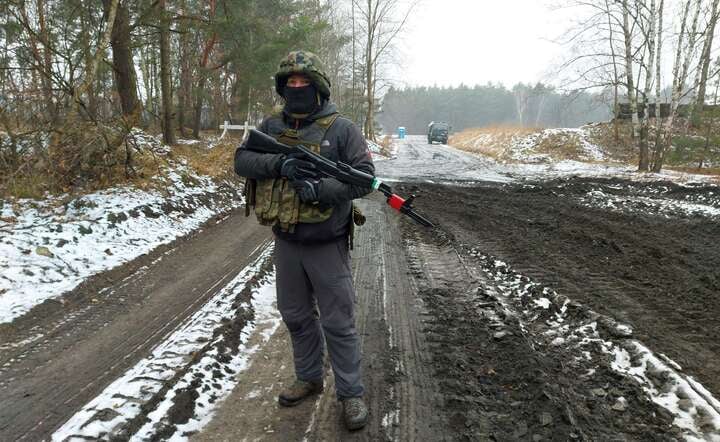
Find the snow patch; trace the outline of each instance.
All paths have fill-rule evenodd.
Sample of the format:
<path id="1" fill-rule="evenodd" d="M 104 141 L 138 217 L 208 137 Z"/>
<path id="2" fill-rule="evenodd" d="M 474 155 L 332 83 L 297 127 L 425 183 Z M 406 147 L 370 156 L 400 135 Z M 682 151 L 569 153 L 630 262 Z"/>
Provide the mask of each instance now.
<path id="1" fill-rule="evenodd" d="M 182 164 L 175 164 L 173 170 L 167 170 L 158 186 L 161 190 L 140 190 L 129 187 L 111 189 L 93 193 L 64 202 L 61 196 L 40 201 L 24 200 L 4 201 L 0 208 L 0 270 L 0 323 L 10 322 L 46 300 L 59 297 L 63 293 L 73 289 L 88 277 L 122 264 L 191 232 L 211 217 L 244 204 L 235 184 L 222 185 L 208 177 L 196 175 Z"/>
<path id="2" fill-rule="evenodd" d="M 502 297 L 501 301 L 506 308 L 511 301 L 520 308 L 521 325 L 541 320 L 548 329 L 539 336 L 547 336 L 547 346 L 571 346 L 588 361 L 592 359 L 591 353 L 584 349 L 599 347 L 613 358 L 610 368 L 636 381 L 652 401 L 672 413 L 675 425 L 684 431 L 685 440 L 703 440 L 720 441 L 720 402 L 706 389 L 691 377 L 680 373 L 681 367 L 665 355 L 654 353 L 637 340 L 627 339 L 632 336 L 632 327 L 589 310 L 578 317 L 577 312 L 583 311 L 582 306 L 512 270 L 506 263 L 490 258 L 473 249 L 470 254 L 479 258 L 483 270 L 501 291 L 486 288 L 485 292 Z M 609 336 L 617 338 L 617 342 L 601 335 L 600 328 Z M 571 304 L 576 318 L 568 317 Z M 586 372 L 585 376 L 591 376 L 596 372 L 592 369 Z"/>
<path id="3" fill-rule="evenodd" d="M 240 345 L 237 352 L 218 366 L 218 361 L 223 359 L 214 344 L 225 338 L 221 334 L 213 339 L 213 331 L 227 320 L 234 320 L 237 310 L 232 305 L 236 297 L 259 271 L 264 262 L 270 258 L 273 247 L 268 243 L 253 264 L 242 270 L 231 282 L 221 289 L 198 311 L 176 329 L 168 338 L 153 349 L 152 354 L 139 362 L 87 404 L 52 435 L 52 441 L 88 439 L 108 439 L 122 431 L 124 425 L 141 414 L 141 407 L 162 391 L 167 382 L 187 367 L 185 373 L 167 392 L 148 417 L 149 421 L 133 436 L 131 440 L 149 440 L 158 424 L 166 418 L 177 392 L 191 387 L 193 380 L 202 379 L 195 387 L 198 394 L 193 415 L 187 423 L 177 426 L 172 440 L 187 440 L 185 434 L 202 428 L 211 418 L 218 405 L 229 393 L 237 382 L 236 374 L 246 369 L 249 359 L 259 349 L 259 345 L 247 347 L 247 339 L 255 330 L 262 329 L 262 345 L 266 342 L 269 335 L 276 330 L 280 323 L 279 315 L 274 307 L 275 293 L 274 273 L 267 275 L 259 287 L 253 289 L 252 301 L 243 307 L 254 310 L 255 320 L 247 323 L 241 334 L 246 338 Z M 198 360 L 193 362 L 193 356 L 207 346 L 211 348 Z M 213 376 L 213 371 L 217 366 L 227 374 L 222 377 Z"/>

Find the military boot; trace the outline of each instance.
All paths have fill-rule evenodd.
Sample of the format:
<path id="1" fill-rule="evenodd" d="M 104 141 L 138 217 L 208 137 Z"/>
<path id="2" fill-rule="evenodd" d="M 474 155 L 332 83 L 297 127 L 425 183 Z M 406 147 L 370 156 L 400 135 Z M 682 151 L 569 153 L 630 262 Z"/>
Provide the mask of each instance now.
<path id="1" fill-rule="evenodd" d="M 286 407 L 289 407 L 297 405 L 305 399 L 311 396 L 319 393 L 323 391 L 323 385 L 322 381 L 316 382 L 304 381 L 296 379 L 293 384 L 287 387 L 279 394 L 278 399 L 279 404 Z"/>
<path id="2" fill-rule="evenodd" d="M 357 430 L 362 428 L 366 425 L 368 418 L 368 410 L 362 398 L 358 397 L 353 398 L 349 398 L 342 400 L 343 417 L 347 430 Z"/>

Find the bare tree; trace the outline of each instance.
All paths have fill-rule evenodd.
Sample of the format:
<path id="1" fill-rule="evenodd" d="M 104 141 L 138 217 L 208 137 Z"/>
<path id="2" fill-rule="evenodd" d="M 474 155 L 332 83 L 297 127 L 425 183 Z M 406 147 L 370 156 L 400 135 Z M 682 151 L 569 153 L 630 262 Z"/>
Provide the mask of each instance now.
<path id="1" fill-rule="evenodd" d="M 401 4 L 399 0 L 352 0 L 354 11 L 358 11 L 364 20 L 364 75 L 366 106 L 364 129 L 365 137 L 375 141 L 375 124 L 376 98 L 378 74 L 378 69 L 383 58 L 389 53 L 391 45 L 397 36 L 403 29 L 413 9 L 417 5 L 417 1 L 412 1 L 402 14 L 397 14 Z M 403 18 L 397 20 L 398 15 Z"/>
<path id="2" fill-rule="evenodd" d="M 702 7 L 701 0 L 687 0 L 684 7 L 680 25 L 680 29 L 673 67 L 673 73 L 672 92 L 669 113 L 663 125 L 663 134 L 659 144 L 656 144 L 653 157 L 652 172 L 661 172 L 666 154 L 671 145 L 673 135 L 672 131 L 674 119 L 676 115 L 680 100 L 683 94 L 685 83 L 688 75 L 690 64 L 694 54 L 697 37 L 697 28 L 700 12 Z M 689 31 L 687 27 L 687 19 L 691 9 L 692 4 L 694 4 L 694 11 L 693 18 Z M 685 39 L 686 33 L 688 38 L 685 44 Z"/>
<path id="3" fill-rule="evenodd" d="M 650 120 L 649 104 L 653 78 L 653 64 L 655 60 L 655 44 L 656 30 L 655 25 L 656 19 L 656 7 L 655 0 L 651 0 L 649 8 L 644 1 L 639 1 L 640 8 L 639 20 L 640 28 L 646 43 L 645 48 L 641 62 L 641 68 L 644 72 L 645 82 L 642 94 L 642 103 L 644 110 L 640 123 L 639 152 L 639 160 L 638 171 L 648 171 L 649 167 L 649 149 L 648 144 Z"/>
<path id="4" fill-rule="evenodd" d="M 160 15 L 160 53 L 161 61 L 160 65 L 161 75 L 161 83 L 163 122 L 163 139 L 166 144 L 173 144 L 176 142 L 173 124 L 173 112 L 171 82 L 170 49 L 170 20 L 166 9 L 165 0 L 158 0 L 158 8 Z"/>
<path id="5" fill-rule="evenodd" d="M 198 74 L 199 78 L 195 90 L 194 116 L 193 129 L 193 137 L 199 140 L 199 134 L 201 122 L 202 111 L 202 107 L 204 100 L 205 88 L 208 78 L 207 66 L 213 50 L 217 42 L 217 34 L 213 31 L 206 43 L 202 53 L 198 68 Z M 216 10 L 216 0 L 209 0 L 209 19 L 214 21 Z"/>
<path id="6" fill-rule="evenodd" d="M 663 33 L 664 0 L 660 0 L 658 8 L 658 19 L 656 36 L 657 40 L 656 57 L 655 67 L 656 71 L 655 76 L 655 123 L 656 129 L 655 146 L 660 145 L 662 136 L 661 123 L 661 105 L 660 107 L 662 84 L 661 67 L 662 55 Z"/>
<path id="7" fill-rule="evenodd" d="M 576 21 L 557 42 L 568 47 L 569 57 L 559 66 L 557 74 L 560 80 L 559 89 L 571 93 L 591 89 L 612 89 L 612 102 L 609 106 L 616 116 L 619 110 L 619 103 L 622 93 L 620 88 L 627 90 L 625 63 L 625 38 L 623 22 L 623 3 L 613 0 L 570 0 L 566 5 L 577 10 Z M 614 136 L 616 143 L 620 143 L 618 118 L 613 119 Z M 628 23 L 628 32 L 633 35 L 632 24 Z"/>
<path id="8" fill-rule="evenodd" d="M 631 13 L 628 4 L 628 0 L 622 0 L 622 15 L 623 19 L 622 28 L 624 40 L 625 75 L 626 91 L 630 107 L 632 121 L 633 137 L 637 137 L 639 130 L 638 108 L 636 88 L 633 75 L 633 51 L 632 46 L 633 36 L 629 18 Z"/>
<path id="9" fill-rule="evenodd" d="M 140 117 L 141 107 L 137 94 L 137 80 L 131 45 L 130 17 L 126 0 L 120 0 L 118 3 L 116 17 L 112 30 L 111 46 L 112 50 L 112 64 L 116 87 L 120 101 L 122 113 L 126 120 L 129 127 L 137 125 Z M 111 0 L 103 0 L 105 10 L 109 11 L 111 4 Z"/>
<path id="10" fill-rule="evenodd" d="M 718 7 L 720 6 L 720 0 L 713 0 L 710 10 L 708 24 L 704 32 L 704 36 L 703 45 L 700 57 L 700 67 L 696 72 L 696 76 L 694 84 L 697 86 L 695 98 L 692 102 L 694 104 L 692 113 L 696 107 L 702 110 L 705 100 L 706 88 L 711 60 L 711 53 L 715 30 L 720 12 Z"/>

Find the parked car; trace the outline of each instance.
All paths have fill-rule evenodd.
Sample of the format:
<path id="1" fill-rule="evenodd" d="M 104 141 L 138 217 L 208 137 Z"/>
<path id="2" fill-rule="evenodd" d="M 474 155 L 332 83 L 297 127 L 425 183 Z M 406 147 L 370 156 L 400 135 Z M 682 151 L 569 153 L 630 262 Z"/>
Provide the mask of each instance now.
<path id="1" fill-rule="evenodd" d="M 452 127 L 448 123 L 442 122 L 436 122 L 432 121 L 428 126 L 428 132 L 427 134 L 428 144 L 431 144 L 436 141 L 441 143 L 446 144 L 448 140 L 448 135 Z"/>

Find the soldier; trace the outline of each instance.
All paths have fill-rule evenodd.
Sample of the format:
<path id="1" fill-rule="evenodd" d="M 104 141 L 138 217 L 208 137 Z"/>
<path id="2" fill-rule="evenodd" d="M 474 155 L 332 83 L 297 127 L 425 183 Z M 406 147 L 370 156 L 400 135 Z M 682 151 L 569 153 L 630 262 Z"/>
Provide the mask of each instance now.
<path id="1" fill-rule="evenodd" d="M 274 256 L 277 275 L 277 305 L 291 336 L 296 379 L 280 393 L 278 400 L 281 406 L 293 406 L 323 390 L 323 354 L 326 341 L 335 380 L 337 399 L 341 401 L 344 421 L 349 430 L 364 428 L 369 413 L 362 398 L 364 390 L 360 372 L 361 354 L 359 337 L 355 328 L 354 307 L 355 296 L 349 260 L 349 238 L 352 234 L 352 200 L 368 194 L 372 189 L 344 184 L 333 178 L 317 178 L 308 173 L 314 166 L 298 157 L 252 152 L 241 145 L 235 153 L 235 170 L 238 175 L 248 178 L 246 188 L 248 207 L 252 204 L 260 224 L 271 225 L 275 240 Z M 374 174 L 374 166 L 364 137 L 353 122 L 340 116 L 330 98 L 330 83 L 317 56 L 307 51 L 293 51 L 283 60 L 275 77 L 275 90 L 285 100 L 283 110 L 264 119 L 259 129 L 288 145 L 302 144 L 334 161 L 341 161 L 370 174 Z"/>

